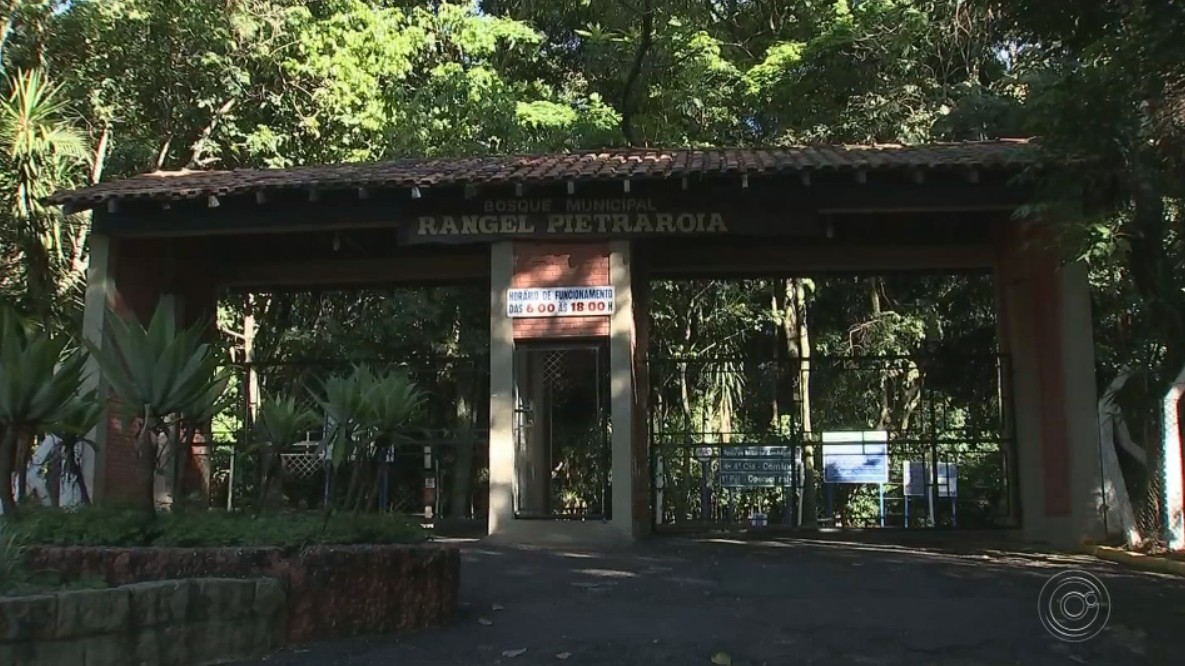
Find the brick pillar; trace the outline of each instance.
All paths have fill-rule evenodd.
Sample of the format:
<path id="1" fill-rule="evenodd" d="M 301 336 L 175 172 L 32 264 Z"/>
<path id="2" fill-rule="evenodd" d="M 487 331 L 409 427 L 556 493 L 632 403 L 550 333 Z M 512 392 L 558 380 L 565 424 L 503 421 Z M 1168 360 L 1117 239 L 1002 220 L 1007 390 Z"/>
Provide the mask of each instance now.
<path id="1" fill-rule="evenodd" d="M 115 316 L 147 322 L 158 304 L 167 282 L 165 262 L 165 242 L 157 239 L 112 238 L 109 242 L 109 272 L 112 277 L 109 296 L 109 305 Z M 132 427 L 124 428 L 119 404 L 112 397 L 109 401 L 106 417 L 105 445 L 100 448 L 102 476 L 98 480 L 96 497 L 106 501 L 130 501 L 136 498 L 139 485 Z"/>
<path id="2" fill-rule="evenodd" d="M 188 325 L 204 319 L 210 323 L 209 334 L 212 341 L 216 335 L 216 287 L 209 264 L 208 245 L 200 241 L 167 239 L 117 238 L 95 235 L 92 239 L 92 264 L 87 291 L 84 333 L 88 339 L 106 344 L 105 333 L 109 311 L 120 317 L 147 323 L 157 308 L 163 304 L 173 307 L 180 325 Z M 105 418 L 106 424 L 96 435 L 100 450 L 95 464 L 94 495 L 96 499 L 123 501 L 134 499 L 138 488 L 136 462 L 132 430 L 123 426 L 119 405 L 110 400 Z M 95 386 L 105 395 L 110 390 L 96 373 Z"/>
<path id="3" fill-rule="evenodd" d="M 511 286 L 515 288 L 540 288 L 564 286 L 610 286 L 609 247 L 608 243 L 588 244 L 543 244 L 519 242 L 514 244 L 514 268 Z M 526 318 L 513 320 L 514 340 L 573 338 L 578 337 L 607 337 L 610 333 L 610 318 L 606 316 L 576 317 Z M 504 316 L 506 311 L 504 306 L 501 311 L 493 314 Z"/>

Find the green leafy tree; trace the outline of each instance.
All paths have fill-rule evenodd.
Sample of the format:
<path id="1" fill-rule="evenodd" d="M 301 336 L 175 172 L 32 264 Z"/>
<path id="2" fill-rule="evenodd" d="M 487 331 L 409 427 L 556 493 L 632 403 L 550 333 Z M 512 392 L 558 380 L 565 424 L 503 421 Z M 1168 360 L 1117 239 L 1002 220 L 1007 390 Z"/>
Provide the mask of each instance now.
<path id="1" fill-rule="evenodd" d="M 40 200 L 62 187 L 77 183 L 90 156 L 86 138 L 70 121 L 66 111 L 68 101 L 59 88 L 49 83 L 41 71 L 34 69 L 11 74 L 3 84 L 8 93 L 0 102 L 0 259 L 5 270 L 0 277 L 0 292 L 19 300 L 25 308 L 47 324 L 56 318 L 55 305 L 63 301 L 78 303 L 85 270 L 86 223 L 78 216 L 67 216 L 58 208 L 46 208 Z"/>

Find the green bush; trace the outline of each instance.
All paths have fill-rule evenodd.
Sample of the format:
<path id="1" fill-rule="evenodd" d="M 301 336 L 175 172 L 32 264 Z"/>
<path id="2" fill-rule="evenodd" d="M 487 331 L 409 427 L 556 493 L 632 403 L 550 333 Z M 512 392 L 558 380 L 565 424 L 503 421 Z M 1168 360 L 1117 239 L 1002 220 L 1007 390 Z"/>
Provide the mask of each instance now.
<path id="1" fill-rule="evenodd" d="M 24 549 L 18 537 L 11 528 L 7 528 L 4 522 L 0 520 L 0 594 L 3 594 L 25 582 L 28 576 L 24 560 Z"/>
<path id="2" fill-rule="evenodd" d="M 426 533 L 413 519 L 397 514 L 335 514 L 326 519 L 323 514 L 307 512 L 283 512 L 255 514 L 210 511 L 161 514 L 152 519 L 137 511 L 107 506 L 92 506 L 68 511 L 43 509 L 29 512 L 14 529 L 24 545 L 206 547 L 229 546 L 271 546 L 291 548 L 317 544 L 330 545 L 416 543 L 426 540 Z"/>

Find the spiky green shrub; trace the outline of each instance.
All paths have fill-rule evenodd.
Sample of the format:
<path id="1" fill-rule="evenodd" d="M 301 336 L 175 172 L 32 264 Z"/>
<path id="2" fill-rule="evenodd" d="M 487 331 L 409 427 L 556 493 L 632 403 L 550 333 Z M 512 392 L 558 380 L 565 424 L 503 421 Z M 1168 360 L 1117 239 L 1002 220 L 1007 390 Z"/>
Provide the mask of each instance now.
<path id="1" fill-rule="evenodd" d="M 87 438 L 88 434 L 101 423 L 105 406 L 94 391 L 69 401 L 62 410 L 59 419 L 50 426 L 49 431 L 57 440 L 56 449 L 52 458 L 63 463 L 68 480 L 77 485 L 81 503 L 90 504 L 90 494 L 78 459 L 79 447 L 86 446 L 95 449 L 95 443 Z"/>
<path id="2" fill-rule="evenodd" d="M 358 511 L 375 508 L 378 504 L 381 479 L 388 464 L 389 455 L 394 447 L 412 441 L 418 433 L 426 397 L 406 372 L 397 369 L 377 374 L 368 366 L 355 366 L 349 374 L 330 378 L 323 385 L 320 393 L 314 393 L 330 427 L 325 440 L 335 472 L 341 470 L 348 460 L 353 464 L 349 482 L 341 507 Z"/>
<path id="3" fill-rule="evenodd" d="M 18 584 L 24 581 L 27 575 L 25 567 L 25 550 L 11 527 L 7 527 L 4 522 L 0 520 L 0 594 L 12 589 Z"/>
<path id="4" fill-rule="evenodd" d="M 278 467 L 278 453 L 281 448 L 297 440 L 300 434 L 315 427 L 318 422 L 318 416 L 308 406 L 300 403 L 292 396 L 273 396 L 265 399 L 260 405 L 254 427 L 255 442 L 249 447 L 247 451 L 259 451 L 261 460 L 260 506 L 265 502 Z"/>
<path id="5" fill-rule="evenodd" d="M 63 336 L 53 336 L 24 324 L 10 311 L 0 309 L 0 436 L 0 503 L 6 519 L 17 520 L 18 510 L 12 490 L 13 474 L 24 467 L 34 437 L 65 417 L 65 409 L 77 392 L 82 381 L 86 358 L 79 350 L 69 348 L 68 339 Z"/>
<path id="6" fill-rule="evenodd" d="M 202 340 L 208 327 L 202 322 L 187 328 L 180 328 L 166 308 L 157 307 L 147 327 L 112 314 L 108 334 L 109 349 L 89 344 L 121 406 L 125 425 L 134 429 L 140 488 L 137 503 L 143 511 L 156 512 L 154 481 L 164 453 L 179 447 L 178 434 L 185 426 L 184 418 L 195 421 L 214 412 L 231 379 L 231 373 L 223 366 L 218 349 Z M 175 485 L 180 464 L 173 465 Z M 168 442 L 164 447 L 159 444 L 160 438 Z"/>

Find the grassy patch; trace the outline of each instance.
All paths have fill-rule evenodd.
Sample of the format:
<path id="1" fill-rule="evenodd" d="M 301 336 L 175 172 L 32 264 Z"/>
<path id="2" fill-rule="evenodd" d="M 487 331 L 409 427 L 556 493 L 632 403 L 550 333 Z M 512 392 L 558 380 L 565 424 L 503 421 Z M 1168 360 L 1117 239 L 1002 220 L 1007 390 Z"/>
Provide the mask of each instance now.
<path id="1" fill-rule="evenodd" d="M 93 506 L 70 511 L 40 509 L 26 512 L 19 523 L 9 528 L 19 543 L 25 545 L 140 547 L 148 546 L 183 547 L 270 546 L 292 548 L 310 545 L 389 544 L 416 543 L 426 540 L 426 533 L 415 520 L 399 514 L 335 514 L 326 519 L 323 514 L 310 512 L 232 513 L 221 511 L 189 511 L 162 514 L 150 519 L 135 511 L 109 506 Z"/>

